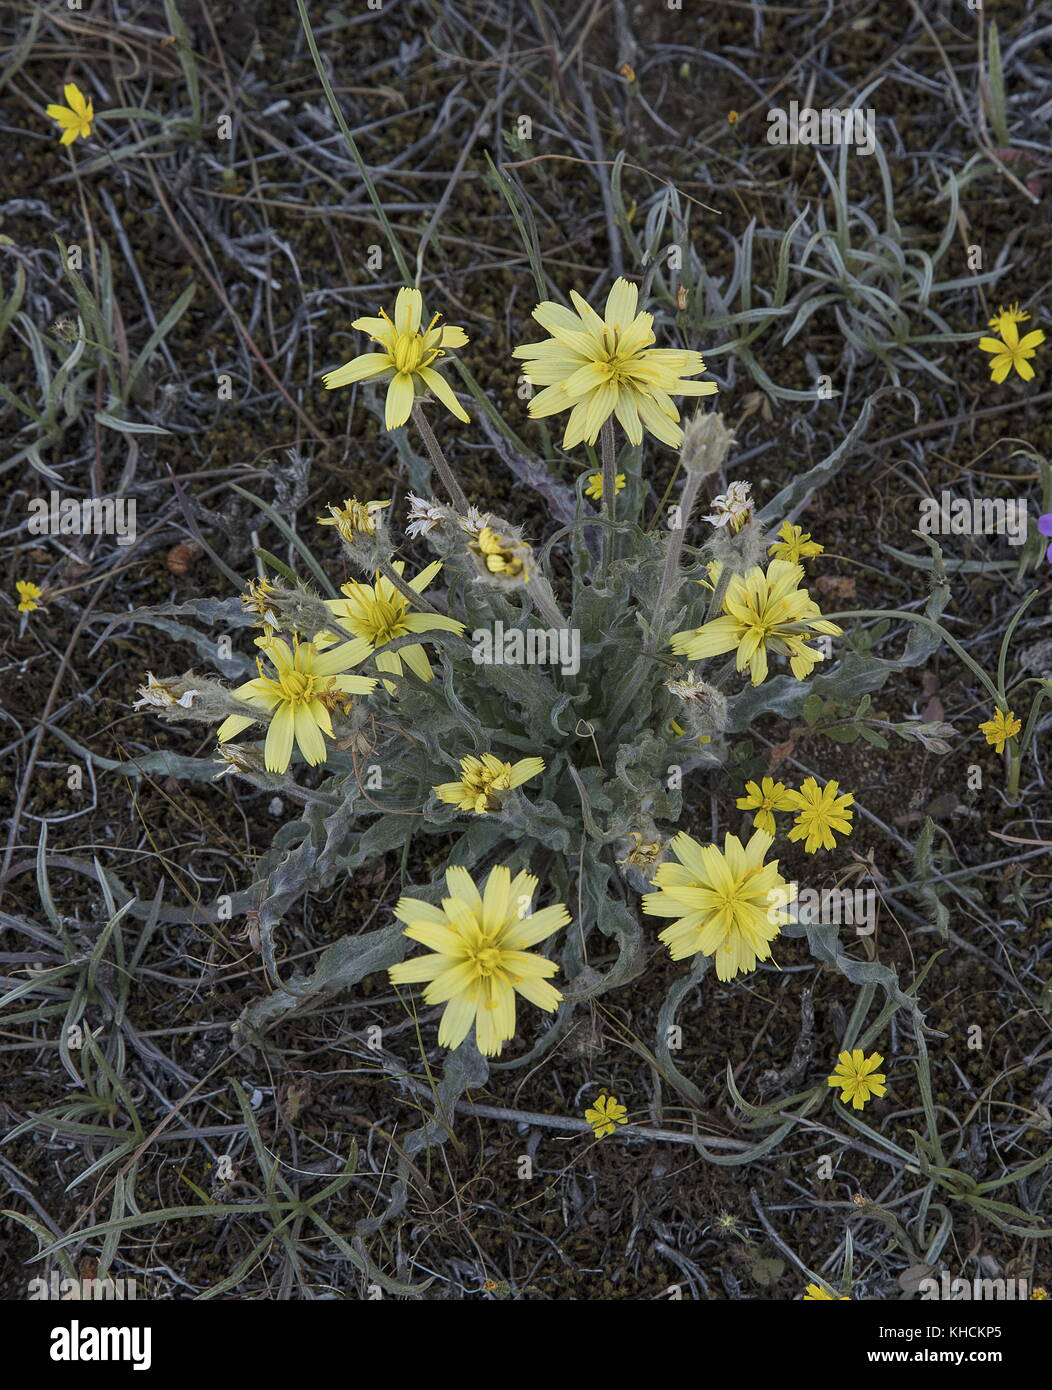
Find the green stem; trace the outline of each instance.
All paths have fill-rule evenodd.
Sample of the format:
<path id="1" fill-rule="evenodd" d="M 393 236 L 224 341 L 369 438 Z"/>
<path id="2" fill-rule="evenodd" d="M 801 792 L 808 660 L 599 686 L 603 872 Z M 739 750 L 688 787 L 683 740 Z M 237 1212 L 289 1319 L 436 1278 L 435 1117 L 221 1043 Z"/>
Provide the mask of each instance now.
<path id="1" fill-rule="evenodd" d="M 601 428 L 602 480 L 602 501 L 607 524 L 603 531 L 602 542 L 602 577 L 606 580 L 613 555 L 616 502 L 616 453 L 613 421 L 612 417 L 607 417 Z"/>
<path id="2" fill-rule="evenodd" d="M 413 417 L 421 434 L 432 464 L 439 475 L 457 511 L 466 515 L 469 505 L 466 496 L 448 464 L 420 403 L 414 401 L 413 410 Z"/>

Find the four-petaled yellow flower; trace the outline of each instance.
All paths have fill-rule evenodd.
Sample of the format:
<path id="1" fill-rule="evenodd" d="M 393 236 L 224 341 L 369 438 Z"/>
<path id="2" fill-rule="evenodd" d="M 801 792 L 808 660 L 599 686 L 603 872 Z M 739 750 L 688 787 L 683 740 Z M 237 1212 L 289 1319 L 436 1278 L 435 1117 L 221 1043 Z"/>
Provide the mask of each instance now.
<path id="1" fill-rule="evenodd" d="M 682 441 L 678 410 L 671 400 L 672 395 L 706 396 L 718 392 L 715 383 L 683 380 L 707 370 L 698 351 L 654 348 L 653 315 L 637 312 L 638 287 L 619 277 L 608 294 L 602 318 L 576 291 L 569 291 L 576 312 L 548 300 L 537 305 L 532 316 L 552 337 L 515 348 L 512 356 L 527 362 L 524 373 L 532 385 L 545 387 L 529 401 L 529 416 L 539 418 L 570 410 L 562 447 L 595 442 L 606 419 L 615 414 L 631 443 L 641 444 L 644 429 L 669 446 L 678 447 Z"/>
<path id="2" fill-rule="evenodd" d="M 261 660 L 257 657 L 259 676 L 234 689 L 231 695 L 255 710 L 271 714 L 264 752 L 266 770 L 276 773 L 285 773 L 291 760 L 294 740 L 307 763 L 313 766 L 328 760 L 324 735 L 333 736 L 329 709 L 348 707 L 351 695 L 370 693 L 378 683 L 372 678 L 345 673 L 370 655 L 369 643 L 359 640 L 348 641 L 322 653 L 312 643 L 296 640 L 292 649 L 279 637 L 260 637 L 255 642 L 273 665 L 276 675 L 267 676 Z M 220 742 L 231 740 L 260 718 L 259 714 L 229 716 L 216 732 Z"/>
<path id="3" fill-rule="evenodd" d="M 434 315 L 426 329 L 421 330 L 422 296 L 419 290 L 404 286 L 397 294 L 393 321 L 382 309 L 379 317 L 364 317 L 354 320 L 351 326 L 366 333 L 382 347 L 383 351 L 362 354 L 322 377 L 325 388 L 332 389 L 372 377 L 380 377 L 389 381 L 385 410 L 385 425 L 388 430 L 400 427 L 409 419 L 416 396 L 430 391 L 460 420 L 467 423 L 470 418 L 461 406 L 449 384 L 431 365 L 448 349 L 463 347 L 469 341 L 463 329 L 452 325 L 439 326 L 440 315 Z"/>
<path id="4" fill-rule="evenodd" d="M 815 777 L 807 777 L 799 791 L 788 790 L 789 809 L 795 809 L 797 813 L 793 827 L 787 833 L 791 841 L 805 840 L 805 852 L 813 854 L 820 848 L 833 849 L 836 843 L 833 832 L 845 835 L 851 834 L 853 813 L 849 808 L 854 802 L 853 793 L 838 794 L 839 784 L 833 779 L 820 789 Z"/>
<path id="5" fill-rule="evenodd" d="M 1015 320 L 1002 314 L 999 327 L 1000 338 L 982 337 L 977 344 L 980 350 L 993 354 L 990 363 L 992 381 L 996 384 L 1003 382 L 1013 368 L 1024 381 L 1032 380 L 1036 374 L 1028 361 L 1036 355 L 1036 348 L 1045 341 L 1045 334 L 1039 328 L 1020 338 Z"/>
<path id="6" fill-rule="evenodd" d="M 46 114 L 57 122 L 62 131 L 61 144 L 70 145 L 78 138 L 87 138 L 91 132 L 91 124 L 94 118 L 93 105 L 90 99 L 85 98 L 75 83 L 69 83 L 64 86 L 64 95 L 67 105 L 49 104 L 46 108 Z"/>
<path id="7" fill-rule="evenodd" d="M 786 521 L 782 525 L 777 533 L 778 539 L 769 546 L 768 553 L 777 558 L 794 564 L 799 563 L 802 558 L 811 558 L 824 552 L 824 546 L 811 540 L 811 535 L 801 528 Z"/>
<path id="8" fill-rule="evenodd" d="M 820 609 L 799 586 L 804 574 L 802 567 L 782 560 L 771 560 L 766 573 L 757 565 L 744 576 L 736 574 L 730 580 L 723 601 L 723 616 L 706 623 L 699 628 L 677 632 L 671 639 L 672 651 L 694 660 L 737 651 L 736 664 L 739 673 L 749 666 L 753 686 L 762 683 L 768 673 L 768 649 L 788 655 L 793 675 L 799 680 L 805 679 L 825 654 L 806 645 L 806 638 L 818 633 L 834 636 L 842 636 L 842 628 L 821 618 Z"/>
<path id="9" fill-rule="evenodd" d="M 17 611 L 25 613 L 35 611 L 43 606 L 38 602 L 42 596 L 42 588 L 30 581 L 16 581 L 15 587 L 18 598 Z"/>
<path id="10" fill-rule="evenodd" d="M 627 1124 L 627 1108 L 612 1096 L 601 1094 L 595 1101 L 593 1106 L 584 1110 L 584 1118 L 591 1125 L 596 1139 L 615 1132 L 616 1126 Z"/>
<path id="11" fill-rule="evenodd" d="M 513 764 L 502 761 L 489 752 L 480 756 L 468 755 L 460 760 L 461 776 L 459 780 L 434 786 L 433 790 L 441 801 L 454 805 L 464 811 L 484 814 L 499 809 L 501 793 L 521 785 L 545 769 L 544 759 L 537 757 L 524 758 Z"/>
<path id="12" fill-rule="evenodd" d="M 833 1295 L 822 1286 L 815 1283 L 811 1283 L 806 1286 L 802 1301 L 852 1301 L 847 1295 Z"/>
<path id="13" fill-rule="evenodd" d="M 683 831 L 669 844 L 680 863 L 660 863 L 652 880 L 660 891 L 643 896 L 643 912 L 677 919 L 659 935 L 675 960 L 684 959 L 699 952 L 714 957 L 719 980 L 728 980 L 753 970 L 757 963 L 771 958 L 770 942 L 779 935 L 779 927 L 793 919 L 783 907 L 795 897 L 795 888 L 778 874 L 778 860 L 763 863 L 774 836 L 757 829 L 744 847 L 735 835 L 725 834 L 723 852 L 714 843 L 704 847 Z"/>
<path id="14" fill-rule="evenodd" d="M 376 535 L 376 523 L 383 509 L 391 506 L 390 502 L 373 500 L 361 504 L 355 497 L 344 500 L 343 508 L 328 504 L 329 517 L 317 517 L 317 524 L 324 526 L 335 526 L 343 539 L 349 541 L 360 535 L 372 536 Z"/>
<path id="15" fill-rule="evenodd" d="M 978 730 L 983 733 L 988 744 L 994 747 L 998 755 L 1003 752 L 1006 741 L 1016 736 L 1021 731 L 1022 723 L 1011 710 L 1005 711 L 998 708 L 992 718 L 979 724 Z"/>
<path id="16" fill-rule="evenodd" d="M 375 665 L 379 671 L 402 675 L 402 662 L 421 680 L 430 681 L 434 674 L 424 648 L 415 644 L 406 645 L 390 653 L 381 649 L 389 643 L 407 634 L 438 630 L 463 633 L 464 624 L 447 616 L 428 611 L 417 613 L 410 611 L 409 600 L 382 575 L 378 573 L 374 585 L 351 580 L 340 587 L 344 598 L 324 601 L 341 626 L 366 642 L 370 651 L 375 652 Z M 425 590 L 442 568 L 441 561 L 434 561 L 407 583 L 416 594 Z M 321 650 L 342 639 L 330 631 L 316 635 L 315 642 Z M 403 572 L 404 564 L 399 561 L 391 566 L 400 576 Z M 384 681 L 389 693 L 394 693 L 394 683 Z"/>
<path id="17" fill-rule="evenodd" d="M 753 827 L 767 832 L 773 836 L 776 828 L 773 812 L 792 809 L 795 805 L 792 793 L 784 784 L 769 777 L 763 777 L 760 785 L 753 781 L 747 781 L 745 787 L 746 795 L 737 799 L 736 804 L 739 809 L 748 810 L 755 808 L 757 813 L 753 818 Z"/>
<path id="18" fill-rule="evenodd" d="M 834 1073 L 827 1078 L 827 1085 L 841 1090 L 841 1101 L 846 1104 L 850 1102 L 855 1110 L 861 1110 L 872 1096 L 883 1097 L 886 1092 L 886 1075 L 875 1070 L 883 1063 L 883 1057 L 875 1053 L 866 1059 L 860 1048 L 851 1052 L 845 1051 L 840 1054 Z"/>
<path id="19" fill-rule="evenodd" d="M 597 501 L 602 499 L 603 493 L 603 479 L 601 471 L 588 475 L 587 484 L 585 491 L 585 495 Z M 626 486 L 626 475 L 618 472 L 615 477 L 615 493 L 619 494 Z"/>
<path id="20" fill-rule="evenodd" d="M 429 948 L 431 953 L 391 966 L 388 973 L 394 985 L 427 982 L 423 998 L 427 1005 L 446 1004 L 437 1036 L 440 1045 L 453 1049 L 463 1042 L 474 1023 L 478 1050 L 488 1056 L 497 1056 L 516 1031 L 516 993 L 547 1012 L 554 1012 L 563 996 L 547 979 L 559 970 L 556 963 L 527 950 L 571 922 L 565 905 L 555 904 L 530 915 L 528 910 L 539 880 L 522 871 L 513 878 L 507 866 L 496 866 L 490 872 L 481 895 L 466 867 L 449 867 L 445 876 L 449 894 L 440 907 L 404 896 L 395 907 L 395 916 L 406 925 L 405 935 Z"/>

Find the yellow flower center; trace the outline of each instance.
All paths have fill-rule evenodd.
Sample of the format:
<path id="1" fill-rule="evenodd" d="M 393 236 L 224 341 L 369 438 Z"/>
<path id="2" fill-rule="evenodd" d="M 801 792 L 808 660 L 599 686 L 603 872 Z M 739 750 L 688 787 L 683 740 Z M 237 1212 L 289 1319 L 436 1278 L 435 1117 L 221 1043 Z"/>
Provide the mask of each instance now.
<path id="1" fill-rule="evenodd" d="M 441 354 L 438 348 L 426 349 L 424 335 L 419 332 L 409 332 L 398 335 L 391 356 L 397 372 L 411 374 L 428 365 Z"/>
<path id="2" fill-rule="evenodd" d="M 315 689 L 315 677 L 309 674 L 294 670 L 286 670 L 281 673 L 278 682 L 284 699 L 294 705 L 307 703 L 314 697 Z"/>
<path id="3" fill-rule="evenodd" d="M 485 978 L 491 977 L 500 969 L 502 954 L 499 948 L 491 945 L 484 945 L 476 950 L 473 957 L 473 963 L 479 975 Z"/>
<path id="4" fill-rule="evenodd" d="M 375 645 L 382 645 L 408 632 L 404 622 L 407 606 L 403 599 L 391 600 L 376 598 L 370 603 L 367 623 L 368 635 Z"/>

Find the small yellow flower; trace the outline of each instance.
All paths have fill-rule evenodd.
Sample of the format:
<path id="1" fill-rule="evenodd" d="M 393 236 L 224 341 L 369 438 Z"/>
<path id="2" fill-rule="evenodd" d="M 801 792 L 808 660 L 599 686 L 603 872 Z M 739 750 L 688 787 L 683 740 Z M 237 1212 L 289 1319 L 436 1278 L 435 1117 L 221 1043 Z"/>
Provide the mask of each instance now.
<path id="1" fill-rule="evenodd" d="M 751 491 L 751 486 L 748 482 L 737 480 L 729 484 L 726 493 L 715 497 L 712 502 L 713 511 L 702 518 L 716 528 L 728 528 L 735 534 L 740 532 L 753 515 L 754 507 Z"/>
<path id="2" fill-rule="evenodd" d="M 638 287 L 618 277 L 608 295 L 602 317 L 574 290 L 569 291 L 574 310 L 547 300 L 535 307 L 532 316 L 551 336 L 547 340 L 517 346 L 511 356 L 528 362 L 523 371 L 532 385 L 545 387 L 528 402 L 530 418 L 540 418 L 570 410 L 562 447 L 568 449 L 584 441 L 594 444 L 605 421 L 614 414 L 633 445 L 642 443 L 644 429 L 668 445 L 678 448 L 682 441 L 678 410 L 670 398 L 674 395 L 706 396 L 718 392 L 715 383 L 684 380 L 707 370 L 698 351 L 654 348 L 653 315 L 638 312 Z"/>
<path id="3" fill-rule="evenodd" d="M 875 1070 L 883 1064 L 883 1057 L 875 1053 L 866 1059 L 861 1049 L 856 1049 L 852 1052 L 845 1051 L 840 1054 L 834 1073 L 827 1078 L 827 1086 L 841 1089 L 841 1101 L 846 1104 L 850 1101 L 854 1109 L 861 1110 L 872 1096 L 883 1097 L 886 1092 L 886 1075 Z"/>
<path id="4" fill-rule="evenodd" d="M 746 795 L 737 799 L 736 806 L 744 810 L 756 809 L 757 813 L 753 818 L 754 827 L 774 835 L 776 828 L 773 812 L 793 809 L 795 805 L 792 794 L 784 784 L 769 777 L 764 777 L 759 785 L 754 781 L 747 781 L 745 788 Z"/>
<path id="5" fill-rule="evenodd" d="M 838 794 L 839 783 L 833 779 L 820 789 L 815 778 L 808 777 L 799 791 L 788 790 L 789 808 L 798 811 L 793 826 L 787 834 L 791 841 L 805 840 L 805 852 L 813 854 L 820 848 L 829 850 L 835 848 L 836 842 L 833 832 L 849 836 L 852 830 L 853 812 L 848 809 L 854 802 L 853 793 Z"/>
<path id="6" fill-rule="evenodd" d="M 616 861 L 622 867 L 630 866 L 643 869 L 652 867 L 662 853 L 662 843 L 658 841 L 646 841 L 641 833 L 637 831 L 630 831 L 628 837 L 633 842 L 624 859 Z"/>
<path id="7" fill-rule="evenodd" d="M 627 1108 L 614 1097 L 604 1093 L 597 1098 L 593 1106 L 584 1110 L 584 1118 L 591 1125 L 596 1139 L 615 1132 L 616 1126 L 627 1124 Z"/>
<path id="8" fill-rule="evenodd" d="M 26 613 L 34 611 L 42 607 L 39 601 L 43 592 L 41 588 L 31 581 L 16 581 L 15 587 L 19 600 L 16 611 Z"/>
<path id="9" fill-rule="evenodd" d="M 1029 312 L 1020 309 L 1018 302 L 1014 302 L 1007 310 L 1002 306 L 998 307 L 996 314 L 988 321 L 988 326 L 1001 334 L 1005 323 L 1017 323 L 1029 320 L 1030 316 Z"/>
<path id="10" fill-rule="evenodd" d="M 779 538 L 769 546 L 768 553 L 777 558 L 793 563 L 799 563 L 802 558 L 811 558 L 824 552 L 824 546 L 811 540 L 810 534 L 803 531 L 800 527 L 784 521 L 777 534 Z"/>
<path id="11" fill-rule="evenodd" d="M 430 953 L 389 967 L 389 977 L 395 985 L 426 982 L 423 999 L 428 1006 L 445 1003 L 438 1036 L 439 1045 L 453 1049 L 461 1044 L 475 1025 L 478 1050 L 486 1056 L 497 1056 L 516 1031 L 516 993 L 547 1012 L 555 1012 L 563 996 L 547 980 L 559 970 L 556 963 L 527 950 L 571 922 L 565 904 L 555 904 L 531 914 L 528 909 L 539 880 L 522 871 L 513 878 L 509 868 L 501 865 L 491 869 L 481 895 L 466 867 L 449 867 L 445 876 L 449 895 L 439 907 L 418 899 L 402 897 L 393 912 L 406 926 L 404 935 L 428 947 Z"/>
<path id="12" fill-rule="evenodd" d="M 744 847 L 736 835 L 725 834 L 723 851 L 714 844 L 703 846 L 686 833 L 680 832 L 669 844 L 679 863 L 664 861 L 658 867 L 652 881 L 659 891 L 642 896 L 643 913 L 677 919 L 659 935 L 675 961 L 700 953 L 715 957 L 717 977 L 725 981 L 753 970 L 757 963 L 771 958 L 770 943 L 792 916 L 774 903 L 789 904 L 796 890 L 778 874 L 778 861 L 763 862 L 774 837 L 757 829 Z"/>
<path id="13" fill-rule="evenodd" d="M 729 124 L 736 124 L 739 120 L 739 114 L 736 110 L 732 110 L 727 113 L 727 120 Z"/>
<path id="14" fill-rule="evenodd" d="M 994 747 L 998 755 L 1003 752 L 1006 741 L 1016 736 L 1021 730 L 1022 724 L 1012 711 L 1004 711 L 998 708 L 990 720 L 981 723 L 976 727 L 983 733 L 988 744 Z"/>
<path id="15" fill-rule="evenodd" d="M 392 504 L 382 501 L 370 501 L 362 504 L 354 497 L 345 500 L 342 508 L 328 504 L 329 517 L 317 517 L 317 524 L 324 526 L 335 526 L 343 540 L 352 541 L 358 535 L 374 536 L 376 532 L 376 523 L 382 510 Z"/>
<path id="16" fill-rule="evenodd" d="M 241 600 L 243 607 L 249 612 L 255 613 L 263 626 L 279 627 L 279 623 L 272 607 L 272 601 L 275 590 L 273 585 L 266 578 L 255 578 L 249 582 Z"/>
<path id="17" fill-rule="evenodd" d="M 275 669 L 275 676 L 268 675 L 257 657 L 258 676 L 231 691 L 234 697 L 258 713 L 228 716 L 216 733 L 220 743 L 233 739 L 265 714 L 271 715 L 264 751 L 266 771 L 283 774 L 290 765 L 294 741 L 309 766 L 327 761 L 327 747 L 323 735 L 333 736 L 329 708 L 348 705 L 350 695 L 370 693 L 378 683 L 374 678 L 345 674 L 370 654 L 370 644 L 357 638 L 320 653 L 313 643 L 296 641 L 292 649 L 279 637 L 261 637 L 255 641 Z"/>
<path id="18" fill-rule="evenodd" d="M 1042 1301 L 1048 1299 L 1049 1295 L 1047 1291 L 1044 1287 L 1038 1286 L 1031 1291 L 1030 1298 L 1032 1300 Z"/>
<path id="19" fill-rule="evenodd" d="M 603 495 L 603 479 L 601 471 L 588 475 L 588 484 L 585 490 L 585 495 L 596 500 L 601 500 Z M 615 475 L 615 493 L 619 494 L 626 486 L 626 476 L 623 472 Z"/>
<path id="20" fill-rule="evenodd" d="M 434 786 L 433 790 L 441 801 L 457 806 L 461 810 L 482 815 L 500 808 L 500 794 L 521 785 L 546 769 L 544 760 L 538 757 L 521 759 L 513 765 L 500 760 L 490 753 L 484 753 L 479 757 L 469 755 L 460 760 L 461 776 L 459 780 Z"/>
<path id="21" fill-rule="evenodd" d="M 843 1295 L 835 1296 L 820 1285 L 813 1283 L 807 1285 L 803 1297 L 803 1301 L 853 1301 L 847 1296 Z"/>
<path id="22" fill-rule="evenodd" d="M 1024 381 L 1033 380 L 1035 373 L 1028 360 L 1036 356 L 1036 348 L 1045 341 L 1045 335 L 1041 329 L 1035 330 L 1020 338 L 1016 322 L 1007 316 L 1002 316 L 999 330 L 1001 338 L 981 337 L 978 344 L 980 350 L 993 354 L 990 363 L 992 381 L 996 384 L 1003 382 L 1013 368 Z"/>
<path id="23" fill-rule="evenodd" d="M 57 122 L 62 131 L 61 144 L 70 145 L 78 138 L 87 138 L 91 132 L 91 124 L 94 118 L 93 105 L 90 99 L 86 99 L 75 83 L 69 83 L 64 86 L 64 94 L 67 105 L 49 104 L 46 108 L 46 114 Z"/>
<path id="24" fill-rule="evenodd" d="M 381 309 L 379 318 L 363 317 L 353 321 L 352 327 L 368 334 L 384 350 L 360 355 L 322 377 L 323 385 L 329 390 L 376 376 L 389 380 L 385 409 L 385 427 L 390 430 L 403 426 L 409 418 L 416 396 L 431 391 L 455 417 L 466 423 L 469 419 L 446 380 L 434 368 L 433 363 L 445 354 L 445 349 L 462 347 L 469 341 L 462 327 L 437 325 L 441 315 L 434 315 L 426 330 L 421 330 L 422 296 L 419 290 L 404 286 L 397 294 L 393 320 Z"/>
<path id="25" fill-rule="evenodd" d="M 525 583 L 531 576 L 526 561 L 529 554 L 528 546 L 508 540 L 488 525 L 482 527 L 476 539 L 470 543 L 470 548 L 478 553 L 488 573 L 510 579 L 522 579 Z"/>

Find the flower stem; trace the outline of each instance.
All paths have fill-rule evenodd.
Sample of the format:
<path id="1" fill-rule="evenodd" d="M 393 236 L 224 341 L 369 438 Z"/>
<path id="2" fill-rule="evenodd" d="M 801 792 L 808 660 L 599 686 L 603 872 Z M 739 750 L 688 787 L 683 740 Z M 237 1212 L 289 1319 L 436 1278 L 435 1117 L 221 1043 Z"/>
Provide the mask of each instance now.
<path id="1" fill-rule="evenodd" d="M 538 575 L 528 583 L 527 589 L 538 612 L 551 629 L 562 630 L 567 628 L 568 623 L 557 604 L 549 581 L 544 575 Z"/>
<path id="2" fill-rule="evenodd" d="M 392 566 L 389 562 L 381 561 L 378 566 L 379 572 L 414 606 L 433 612 L 438 611 L 430 601 L 411 587 Z"/>
<path id="3" fill-rule="evenodd" d="M 469 505 L 465 494 L 449 466 L 423 409 L 419 402 L 414 402 L 412 414 L 423 440 L 433 466 L 439 475 L 454 506 L 460 513 L 466 513 Z"/>
<path id="4" fill-rule="evenodd" d="M 612 417 L 607 417 L 601 428 L 602 482 L 602 501 L 607 524 L 603 531 L 602 542 L 602 576 L 606 579 L 614 551 L 614 527 L 616 508 L 616 455 L 614 429 Z"/>

